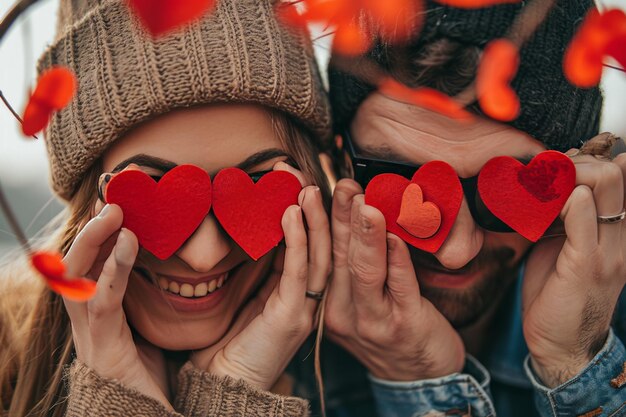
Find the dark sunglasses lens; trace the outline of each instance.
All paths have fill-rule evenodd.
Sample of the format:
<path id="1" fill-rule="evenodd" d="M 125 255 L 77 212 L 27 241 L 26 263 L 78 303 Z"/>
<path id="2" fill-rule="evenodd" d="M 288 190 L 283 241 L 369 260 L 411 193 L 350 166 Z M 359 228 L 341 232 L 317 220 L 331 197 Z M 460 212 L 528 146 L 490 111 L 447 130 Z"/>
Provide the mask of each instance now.
<path id="1" fill-rule="evenodd" d="M 494 215 L 486 206 L 480 197 L 477 188 L 474 194 L 474 210 L 473 214 L 476 221 L 483 229 L 490 231 L 503 233 L 514 232 L 511 228 Z"/>

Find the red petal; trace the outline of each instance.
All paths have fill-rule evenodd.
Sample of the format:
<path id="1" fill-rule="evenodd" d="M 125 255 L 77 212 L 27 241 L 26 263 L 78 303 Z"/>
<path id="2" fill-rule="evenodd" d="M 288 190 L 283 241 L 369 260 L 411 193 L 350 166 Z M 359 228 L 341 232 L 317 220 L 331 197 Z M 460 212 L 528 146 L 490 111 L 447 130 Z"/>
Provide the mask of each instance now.
<path id="1" fill-rule="evenodd" d="M 77 81 L 73 72 L 66 68 L 62 67 L 52 67 L 43 73 L 40 77 L 30 100 L 37 101 L 43 105 L 54 110 L 60 110 L 69 103 L 76 92 Z"/>
<path id="2" fill-rule="evenodd" d="M 72 280 L 52 281 L 47 281 L 48 286 L 55 292 L 56 292 L 64 297 L 77 302 L 85 302 L 92 298 L 96 292 L 96 282 L 85 278 L 76 278 Z"/>
<path id="3" fill-rule="evenodd" d="M 379 90 L 383 93 L 401 101 L 417 105 L 458 120 L 470 120 L 473 116 L 459 104 L 448 96 L 436 90 L 428 88 L 423 88 L 413 89 L 390 78 L 386 78 L 379 85 Z"/>
<path id="4" fill-rule="evenodd" d="M 514 120 L 518 116 L 520 108 L 519 98 L 509 84 L 517 72 L 519 64 L 519 55 L 517 47 L 509 41 L 504 39 L 498 39 L 489 43 L 485 48 L 478 70 L 476 80 L 476 86 L 478 98 L 481 108 L 487 115 L 497 120 L 506 121 Z"/>
<path id="5" fill-rule="evenodd" d="M 46 127 L 49 121 L 52 111 L 49 107 L 46 107 L 31 99 L 27 104 L 26 108 L 23 115 L 22 132 L 27 136 L 31 136 L 35 134 Z"/>
<path id="6" fill-rule="evenodd" d="M 366 52 L 370 46 L 370 38 L 364 30 L 355 23 L 348 23 L 337 26 L 333 40 L 333 50 L 337 53 L 350 56 L 354 56 L 362 54 Z"/>
<path id="7" fill-rule="evenodd" d="M 31 257 L 31 264 L 43 275 L 48 279 L 55 280 L 61 280 L 65 279 L 66 268 L 62 261 L 62 257 L 60 254 L 52 252 L 42 252 L 35 252 Z"/>
<path id="8" fill-rule="evenodd" d="M 306 0 L 307 10 L 305 15 L 309 21 L 324 23 L 328 25 L 345 24 L 348 22 L 354 21 L 359 18 L 359 13 L 361 9 L 360 0 Z"/>
<path id="9" fill-rule="evenodd" d="M 85 278 L 77 278 L 69 279 L 65 276 L 66 268 L 62 261 L 61 255 L 57 253 L 43 251 L 34 253 L 31 257 L 31 263 L 36 270 L 42 275 L 45 280 L 47 285 L 54 291 L 65 297 L 74 301 L 86 301 L 94 296 L 96 291 L 96 282 Z"/>
<path id="10" fill-rule="evenodd" d="M 604 57 L 608 55 L 613 56 L 623 67 L 626 60 L 626 13 L 618 9 L 611 9 L 600 15 L 596 9 L 592 9 L 587 15 L 569 46 L 564 57 L 564 73 L 570 82 L 579 87 L 586 88 L 594 86 L 599 83 L 602 73 Z"/>
<path id="11" fill-rule="evenodd" d="M 127 0 L 130 7 L 137 15 L 143 24 L 153 36 L 158 36 L 179 28 L 199 18 L 215 6 L 215 0 Z"/>
<path id="12" fill-rule="evenodd" d="M 460 8 L 464 8 L 468 9 L 488 7 L 503 4 L 508 4 L 519 3 L 523 0 L 436 0 L 438 3 L 455 7 Z"/>

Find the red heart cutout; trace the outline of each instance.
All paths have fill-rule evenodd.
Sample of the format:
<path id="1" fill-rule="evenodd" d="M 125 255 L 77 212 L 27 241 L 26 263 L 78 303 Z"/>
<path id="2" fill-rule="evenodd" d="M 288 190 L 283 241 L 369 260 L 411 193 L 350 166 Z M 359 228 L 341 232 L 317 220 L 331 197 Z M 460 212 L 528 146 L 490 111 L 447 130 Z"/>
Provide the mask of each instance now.
<path id="1" fill-rule="evenodd" d="M 214 6 L 216 0 L 127 0 L 130 7 L 137 15 L 143 24 L 150 32 L 154 36 L 160 35 L 183 26 L 191 21 L 199 18 L 206 12 Z"/>
<path id="2" fill-rule="evenodd" d="M 403 194 L 400 213 L 397 219 L 396 223 L 413 236 L 424 239 L 432 236 L 439 230 L 441 223 L 441 214 L 439 208 L 433 203 L 429 201 L 424 202 L 422 190 L 419 185 L 412 183 L 408 185 Z"/>
<path id="3" fill-rule="evenodd" d="M 213 183 L 213 210 L 216 217 L 224 229 L 238 245 L 255 261 L 272 249 L 283 239 L 284 235 L 281 224 L 282 217 L 286 209 L 290 206 L 298 203 L 298 195 L 302 187 L 299 181 L 293 174 L 283 171 L 274 171 L 266 174 L 255 184 L 247 173 L 237 168 L 227 168 L 220 171 L 216 176 Z"/>
<path id="4" fill-rule="evenodd" d="M 167 259 L 190 237 L 209 212 L 211 205 L 211 181 L 209 175 L 201 168 L 191 165 L 180 165 L 169 171 L 157 182 L 141 170 L 128 170 L 115 175 L 106 187 L 106 202 L 120 206 L 124 214 L 123 226 L 135 233 L 141 246 L 162 260 Z"/>
<path id="5" fill-rule="evenodd" d="M 433 253 L 439 249 L 450 232 L 460 208 L 463 196 L 463 190 L 457 175 L 453 168 L 447 163 L 440 161 L 431 161 L 422 166 L 413 176 L 410 181 L 400 175 L 392 174 L 381 174 L 374 177 L 369 183 L 365 192 L 365 200 L 366 204 L 376 207 L 382 212 L 386 221 L 386 229 L 416 248 Z M 423 193 L 424 199 L 433 203 L 439 208 L 441 216 L 441 225 L 433 236 L 426 238 L 418 238 L 404 230 L 397 222 L 401 212 L 402 199 L 406 189 L 412 183 L 419 185 Z"/>
<path id="6" fill-rule="evenodd" d="M 504 156 L 493 158 L 486 163 L 479 174 L 478 185 L 480 196 L 488 209 L 501 220 L 521 235 L 531 241 L 536 242 L 545 232 L 561 211 L 575 186 L 576 178 L 576 169 L 570 158 L 560 152 L 552 151 L 545 151 L 536 155 L 528 165 L 524 165 L 512 157 Z"/>

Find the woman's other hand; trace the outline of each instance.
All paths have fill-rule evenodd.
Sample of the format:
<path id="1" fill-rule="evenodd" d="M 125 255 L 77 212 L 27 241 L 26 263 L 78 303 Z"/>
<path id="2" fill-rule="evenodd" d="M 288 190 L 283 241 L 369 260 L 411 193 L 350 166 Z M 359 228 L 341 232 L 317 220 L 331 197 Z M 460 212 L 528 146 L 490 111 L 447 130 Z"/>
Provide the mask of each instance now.
<path id="1" fill-rule="evenodd" d="M 123 217 L 122 211 L 119 206 L 110 204 L 105 206 L 95 218 L 91 219 L 78 235 L 64 259 L 69 276 L 85 276 L 97 281 L 97 291 L 95 296 L 85 304 L 63 299 L 71 321 L 73 338 L 78 359 L 102 377 L 115 379 L 124 385 L 158 400 L 171 410 L 172 408 L 164 392 L 166 387 L 164 383 L 158 383 L 143 363 L 129 327 L 122 307 L 122 303 L 131 271 L 138 253 L 138 244 L 136 236 L 129 230 L 121 228 Z"/>

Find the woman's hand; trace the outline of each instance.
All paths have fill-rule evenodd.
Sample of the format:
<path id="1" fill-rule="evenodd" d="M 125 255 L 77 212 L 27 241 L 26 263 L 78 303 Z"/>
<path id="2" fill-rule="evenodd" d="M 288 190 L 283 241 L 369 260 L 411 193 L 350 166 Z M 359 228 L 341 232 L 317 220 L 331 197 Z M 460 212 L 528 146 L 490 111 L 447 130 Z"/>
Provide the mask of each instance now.
<path id="1" fill-rule="evenodd" d="M 100 376 L 117 380 L 124 385 L 160 401 L 171 410 L 172 408 L 164 394 L 163 384 L 158 384 L 143 363 L 127 322 L 122 306 L 122 302 L 130 274 L 138 252 L 138 244 L 136 236 L 127 229 L 121 229 L 123 217 L 121 209 L 116 205 L 106 205 L 98 216 L 89 221 L 76 238 L 64 259 L 69 276 L 85 276 L 97 281 L 97 291 L 95 297 L 83 304 L 63 299 L 71 321 L 74 344 L 78 359 Z M 142 355 L 146 356 L 146 352 L 142 351 Z"/>
<path id="2" fill-rule="evenodd" d="M 326 328 L 330 337 L 355 356 L 375 377 L 398 381 L 408 381 L 438 377 L 461 371 L 464 364 L 465 350 L 461 338 L 446 319 L 429 301 L 422 297 L 407 245 L 398 237 L 386 232 L 385 219 L 380 211 L 364 203 L 363 190 L 355 181 L 343 179 L 338 183 L 333 197 L 332 226 L 334 263 L 333 277 L 329 289 L 325 316 Z"/>
<path id="3" fill-rule="evenodd" d="M 290 206 L 283 215 L 282 224 L 285 236 L 285 247 L 278 250 L 270 275 L 257 294 L 242 310 L 226 335 L 215 345 L 193 353 L 191 359 L 195 366 L 220 376 L 227 375 L 236 379 L 242 379 L 264 390 L 270 389 L 280 376 L 295 353 L 314 328 L 319 301 L 305 296 L 307 290 L 322 292 L 325 288 L 331 265 L 331 241 L 327 214 L 324 209 L 321 192 L 317 186 L 305 186 L 299 196 L 299 206 Z M 278 163 L 274 169 L 285 170 L 297 175 L 304 187 L 307 183 L 302 173 L 283 163 Z"/>
<path id="4" fill-rule="evenodd" d="M 548 387 L 555 387 L 577 375 L 590 361 L 602 347 L 608 334 L 611 318 L 620 293 L 626 282 L 626 221 L 599 225 L 597 216 L 611 216 L 619 214 L 624 209 L 624 178 L 626 171 L 626 154 L 621 154 L 612 161 L 598 159 L 593 156 L 573 153 L 572 159 L 576 167 L 576 187 L 561 212 L 567 238 L 547 239 L 535 245 L 526 264 L 523 293 L 523 324 L 525 338 L 530 352 L 533 369 Z"/>

